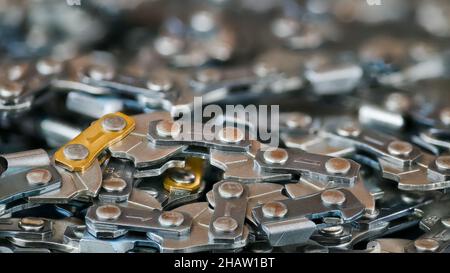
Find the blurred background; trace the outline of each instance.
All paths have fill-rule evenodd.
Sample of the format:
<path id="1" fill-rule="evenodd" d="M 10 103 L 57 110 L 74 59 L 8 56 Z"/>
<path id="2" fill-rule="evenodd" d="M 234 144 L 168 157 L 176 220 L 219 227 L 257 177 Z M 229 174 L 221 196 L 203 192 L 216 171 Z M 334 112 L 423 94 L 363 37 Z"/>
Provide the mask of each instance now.
<path id="1" fill-rule="evenodd" d="M 158 107 L 142 107 L 142 100 L 133 99 L 100 105 L 109 109 L 100 111 L 97 106 L 83 107 L 70 102 L 81 98 L 66 88 L 61 92 L 53 92 L 54 84 L 41 85 L 28 92 L 22 91 L 13 96 L 11 79 L 18 75 L 23 66 L 41 60 L 47 61 L 40 69 L 46 73 L 64 63 L 99 51 L 103 60 L 112 57 L 116 66 L 137 77 L 145 75 L 154 68 L 166 68 L 172 71 L 190 72 L 211 67 L 223 69 L 248 66 L 278 50 L 283 52 L 284 59 L 278 59 L 278 66 L 287 65 L 292 59 L 300 58 L 302 66 L 298 71 L 345 60 L 359 65 L 364 69 L 365 84 L 351 90 L 351 96 L 339 90 L 318 96 L 318 92 L 280 92 L 270 95 L 247 96 L 243 94 L 214 102 L 223 104 L 230 103 L 279 104 L 282 111 L 301 111 L 316 115 L 356 113 L 360 106 L 360 99 L 377 100 L 393 90 L 379 87 L 381 82 L 400 89 L 421 103 L 425 99 L 432 104 L 448 101 L 448 54 L 450 31 L 450 2 L 446 0 L 413 1 L 409 0 L 298 0 L 198 0 L 89 0 L 0 0 L 0 54 L 3 84 L 0 93 L 0 153 L 39 147 L 56 148 L 101 115 L 118 109 L 129 114 L 151 111 Z M 313 79 L 307 79 L 307 84 L 298 89 L 307 89 L 315 84 Z M 26 95 L 33 96 L 33 102 L 23 99 Z M 406 69 L 426 63 L 411 71 Z M 320 101 L 322 108 L 310 101 Z M 271 67 L 262 67 L 263 71 L 269 71 Z"/>

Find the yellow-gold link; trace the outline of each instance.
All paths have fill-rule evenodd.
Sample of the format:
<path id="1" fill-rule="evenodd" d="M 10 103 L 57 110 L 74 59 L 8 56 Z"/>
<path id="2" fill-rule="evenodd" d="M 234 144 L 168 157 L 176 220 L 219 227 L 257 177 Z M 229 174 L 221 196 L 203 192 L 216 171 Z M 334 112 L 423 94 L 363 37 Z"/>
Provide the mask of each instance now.
<path id="1" fill-rule="evenodd" d="M 112 114 L 108 114 L 93 122 L 90 126 L 69 142 L 60 148 L 54 155 L 55 161 L 60 165 L 70 171 L 82 172 L 89 168 L 97 157 L 109 146 L 121 140 L 133 131 L 135 127 L 135 123 L 134 119 L 120 112 L 117 112 Z"/>

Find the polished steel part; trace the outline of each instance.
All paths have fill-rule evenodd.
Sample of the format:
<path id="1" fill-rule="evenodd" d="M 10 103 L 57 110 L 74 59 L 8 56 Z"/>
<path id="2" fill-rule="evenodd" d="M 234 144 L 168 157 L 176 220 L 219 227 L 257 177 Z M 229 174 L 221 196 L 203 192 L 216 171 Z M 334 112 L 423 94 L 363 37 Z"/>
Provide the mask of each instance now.
<path id="1" fill-rule="evenodd" d="M 29 198 L 39 196 L 43 194 L 51 193 L 61 188 L 63 183 L 61 175 L 58 172 L 53 166 L 40 166 L 40 167 L 32 169 L 0 178 L 0 204 L 4 206 L 17 200 L 25 198 Z M 6 213 L 0 209 L 1 214 Z"/>
<path id="2" fill-rule="evenodd" d="M 284 189 L 283 185 L 272 183 L 250 183 L 243 185 L 248 192 L 247 199 L 247 203 L 246 220 L 249 221 L 256 226 L 257 225 L 252 214 L 252 209 L 256 206 L 266 202 L 273 201 L 283 200 L 289 198 L 282 194 L 282 192 Z M 215 207 L 215 200 L 214 196 L 213 191 L 209 191 L 206 195 L 208 201 L 211 206 Z"/>
<path id="3" fill-rule="evenodd" d="M 183 215 L 183 220 L 181 224 L 177 225 L 166 225 L 166 221 L 161 221 L 161 217 L 166 218 L 165 213 L 157 210 L 153 210 L 129 208 L 110 204 L 109 205 L 91 206 L 88 210 L 86 216 L 86 223 L 89 232 L 96 237 L 101 238 L 116 238 L 124 234 L 128 231 L 146 232 L 155 231 L 161 232 L 173 236 L 182 236 L 190 231 L 192 219 L 188 214 Z"/>
<path id="4" fill-rule="evenodd" d="M 133 175 L 134 169 L 131 163 L 124 160 L 116 159 L 111 159 L 108 163 L 106 167 L 103 171 L 102 188 L 99 192 L 98 197 L 100 201 L 105 202 L 120 202 L 128 200 L 133 189 Z"/>
<path id="5" fill-rule="evenodd" d="M 203 251 L 220 250 L 237 250 L 246 246 L 249 239 L 249 229 L 247 226 L 243 226 L 243 232 L 241 238 L 231 243 L 229 242 L 216 241 L 210 240 L 208 234 L 213 212 L 208 206 L 207 202 L 201 202 L 182 206 L 174 210 L 178 212 L 183 213 L 192 217 L 192 225 L 188 234 L 177 238 L 164 236 L 163 234 L 156 232 L 151 232 L 147 233 L 148 238 L 156 243 L 159 250 L 163 253 L 171 253 L 175 252 L 180 253 L 187 253 Z"/>
<path id="6" fill-rule="evenodd" d="M 214 184 L 213 188 L 214 210 L 209 227 L 209 238 L 213 241 L 226 242 L 228 241 L 232 243 L 242 240 L 244 229 L 244 224 L 246 216 L 248 191 L 244 185 L 238 182 L 229 181 L 225 180 Z"/>
<path id="7" fill-rule="evenodd" d="M 167 146 L 161 147 L 156 145 L 152 145 L 147 138 L 147 134 L 149 130 L 150 122 L 163 119 L 168 120 L 172 120 L 170 113 L 166 112 L 152 112 L 154 113 L 138 115 L 133 117 L 135 121 L 136 125 L 135 129 L 127 136 L 123 140 L 111 145 L 108 149 L 114 158 L 115 157 L 132 160 L 135 166 L 139 168 L 157 164 L 163 162 L 172 157 L 182 152 L 186 147 L 181 145 L 177 145 L 168 147 Z"/>
<path id="8" fill-rule="evenodd" d="M 214 149 L 210 149 L 210 154 L 209 156 L 210 164 L 224 171 L 223 178 L 239 181 L 246 183 L 259 182 L 265 181 L 269 182 L 274 181 L 286 181 L 292 178 L 290 173 L 276 173 L 266 172 L 261 169 L 255 159 L 255 153 L 259 150 L 260 144 L 256 142 L 252 142 L 251 151 L 246 153 L 238 152 L 221 151 Z"/>
<path id="9" fill-rule="evenodd" d="M 84 172 L 70 172 L 60 167 L 56 167 L 56 169 L 60 175 L 62 180 L 61 183 L 61 187 L 56 190 L 31 197 L 29 199 L 31 203 L 68 203 L 73 200 L 79 198 L 91 198 L 97 196 L 101 188 L 102 182 L 102 174 L 99 162 L 96 159 L 91 166 Z"/>
<path id="10" fill-rule="evenodd" d="M 340 184 L 332 183 L 323 183 L 312 181 L 302 180 L 297 183 L 289 183 L 285 185 L 286 192 L 289 197 L 294 199 L 303 197 L 328 189 L 336 188 L 342 186 Z M 352 192 L 359 201 L 365 206 L 366 214 L 368 215 L 372 215 L 376 212 L 375 199 L 371 192 L 367 188 L 361 178 L 358 178 L 358 181 L 353 185 L 346 188 L 351 192 Z"/>
<path id="11" fill-rule="evenodd" d="M 402 141 L 390 136 L 369 130 L 362 130 L 359 125 L 352 123 L 345 123 L 334 127 L 338 128 L 328 128 L 322 133 L 340 141 L 353 145 L 357 152 L 359 151 L 371 154 L 376 157 L 382 172 L 383 177 L 398 182 L 398 187 L 403 190 L 416 190 L 427 191 L 446 188 L 450 186 L 449 180 L 447 175 L 445 169 L 439 168 L 440 157 L 435 157 L 427 153 L 420 150 L 420 148 L 408 142 Z"/>
<path id="12" fill-rule="evenodd" d="M 328 156 L 308 153 L 297 149 L 291 149 L 285 150 L 279 149 L 272 152 L 271 160 L 269 161 L 266 160 L 266 153 L 271 151 L 264 152 L 260 151 L 256 154 L 256 160 L 263 171 L 270 172 L 281 172 L 299 174 L 307 179 L 322 181 L 326 182 L 333 181 L 337 183 L 348 184 L 352 185 L 356 180 L 359 169 L 359 164 L 349 159 L 337 158 L 333 158 Z M 274 161 L 272 157 L 276 156 L 278 160 Z M 278 151 L 284 151 L 281 153 Z"/>
<path id="13" fill-rule="evenodd" d="M 14 226 L 10 226 L 8 231 L 6 231 L 2 237 L 6 238 L 9 242 L 18 247 L 29 248 L 39 248 L 48 249 L 52 251 L 67 253 L 79 253 L 79 243 L 72 244 L 67 242 L 64 237 L 68 230 L 74 227 L 81 225 L 83 223 L 78 219 L 69 217 L 64 219 L 58 220 L 39 218 L 31 218 L 13 219 L 12 225 L 17 219 L 19 222 L 19 226 L 22 230 L 21 234 L 14 236 L 10 236 L 18 231 Z M 34 229 L 24 228 L 24 223 L 33 224 Z M 38 227 L 39 223 L 39 229 L 35 229 Z"/>
<path id="14" fill-rule="evenodd" d="M 282 246 L 292 244 L 300 244 L 306 242 L 311 236 L 315 230 L 321 226 L 326 227 L 326 223 L 316 225 L 312 220 L 317 220 L 326 217 L 332 216 L 339 217 L 344 222 L 350 222 L 360 218 L 365 208 L 354 195 L 347 190 L 342 189 L 331 192 L 328 190 L 310 196 L 297 199 L 291 199 L 276 201 L 284 205 L 276 206 L 287 211 L 282 217 L 273 217 L 264 213 L 264 204 L 253 208 L 253 215 L 261 230 L 267 237 L 272 246 Z"/>
<path id="15" fill-rule="evenodd" d="M 186 145 L 210 147 L 221 150 L 238 151 L 247 151 L 251 141 L 244 139 L 243 132 L 241 132 L 239 128 L 231 127 L 230 128 L 226 127 L 222 128 L 221 131 L 215 132 L 212 131 L 206 134 L 202 124 L 193 124 L 193 130 L 185 126 L 179 129 L 175 129 L 182 125 L 173 125 L 173 122 L 165 126 L 170 126 L 170 131 L 161 135 L 158 125 L 160 125 L 162 121 L 152 121 L 149 125 L 148 137 L 150 141 L 156 145 Z"/>
<path id="16" fill-rule="evenodd" d="M 9 167 L 9 168 L 18 167 L 35 167 L 39 166 L 50 165 L 50 158 L 48 154 L 45 150 L 41 149 L 34 149 L 36 150 L 31 150 L 20 152 L 0 155 L 0 159 L 1 158 L 5 159 L 6 165 L 5 169 Z"/>

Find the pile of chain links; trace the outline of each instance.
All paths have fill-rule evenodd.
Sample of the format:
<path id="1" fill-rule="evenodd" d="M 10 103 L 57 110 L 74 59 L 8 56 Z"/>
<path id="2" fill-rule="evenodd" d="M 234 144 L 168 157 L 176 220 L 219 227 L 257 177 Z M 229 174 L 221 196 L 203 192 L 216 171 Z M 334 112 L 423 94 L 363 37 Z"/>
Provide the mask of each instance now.
<path id="1" fill-rule="evenodd" d="M 450 69 L 450 4 L 447 0 L 415 1 L 316 0 L 304 1 L 241 0 L 179 1 L 12 1 L 2 0 L 0 4 L 0 72 L 0 252 L 326 252 L 402 253 L 407 252 L 448 252 L 450 241 L 450 97 L 448 93 Z M 252 139 L 235 124 L 242 123 L 251 131 L 259 128 L 245 120 L 235 120 L 230 124 L 226 117 L 214 117 L 214 123 L 227 125 L 213 133 L 213 139 L 174 138 L 174 133 L 201 134 L 205 124 L 186 128 L 178 127 L 175 113 L 193 108 L 195 97 L 202 97 L 203 104 L 280 105 L 279 125 L 281 142 L 278 148 L 266 149 L 266 143 Z"/>

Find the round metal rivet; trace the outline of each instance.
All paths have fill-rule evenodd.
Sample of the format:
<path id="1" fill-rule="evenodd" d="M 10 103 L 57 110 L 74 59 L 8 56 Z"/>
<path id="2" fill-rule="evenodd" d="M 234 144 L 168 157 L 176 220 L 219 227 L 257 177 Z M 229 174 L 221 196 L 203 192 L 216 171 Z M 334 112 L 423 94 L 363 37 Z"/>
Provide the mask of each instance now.
<path id="1" fill-rule="evenodd" d="M 413 151 L 413 147 L 410 143 L 403 141 L 392 141 L 388 146 L 387 148 L 389 153 L 392 155 L 397 156 L 407 156 Z"/>
<path id="2" fill-rule="evenodd" d="M 19 222 L 19 227 L 27 231 L 37 231 L 41 230 L 44 226 L 45 222 L 44 220 L 40 218 L 30 217 L 24 217 L 26 218 L 22 218 Z"/>
<path id="3" fill-rule="evenodd" d="M 36 185 L 41 185 L 49 183 L 52 177 L 52 175 L 50 171 L 46 169 L 32 169 L 34 170 L 30 170 L 26 175 L 26 178 L 29 184 Z"/>
<path id="4" fill-rule="evenodd" d="M 195 182 L 196 177 L 195 174 L 189 171 L 182 169 L 176 169 L 170 172 L 170 178 L 175 182 L 181 184 L 189 184 Z"/>
<path id="5" fill-rule="evenodd" d="M 213 222 L 213 226 L 216 231 L 219 232 L 231 232 L 237 229 L 238 225 L 237 221 L 231 217 L 227 216 L 223 216 L 225 217 L 219 217 Z"/>
<path id="6" fill-rule="evenodd" d="M 346 198 L 344 194 L 341 191 L 332 189 L 333 190 L 327 190 L 323 192 L 322 191 L 321 198 L 322 202 L 327 205 L 341 205 L 345 202 Z"/>
<path id="7" fill-rule="evenodd" d="M 325 168 L 328 173 L 335 174 L 344 174 L 348 173 L 351 167 L 351 166 L 350 162 L 346 159 L 342 158 L 330 158 L 332 159 L 328 159 L 325 164 Z"/>
<path id="8" fill-rule="evenodd" d="M 67 159 L 72 160 L 82 160 L 87 158 L 89 154 L 89 151 L 84 145 L 80 144 L 70 144 L 66 146 L 65 145 L 63 152 L 64 155 Z"/>
<path id="9" fill-rule="evenodd" d="M 244 135 L 242 131 L 238 128 L 234 127 L 224 127 L 226 128 L 222 128 L 219 132 L 219 138 L 222 142 L 229 143 L 237 143 L 243 140 L 244 139 Z"/>
<path id="10" fill-rule="evenodd" d="M 244 190 L 243 185 L 237 182 L 224 182 L 219 186 L 218 191 L 221 197 L 228 199 L 231 198 L 239 198 L 243 193 Z"/>
<path id="11" fill-rule="evenodd" d="M 344 230 L 344 227 L 341 225 L 334 225 L 336 226 L 332 226 L 326 227 L 321 229 L 320 232 L 331 235 L 337 235 L 341 234 Z"/>
<path id="12" fill-rule="evenodd" d="M 102 127 L 107 131 L 115 132 L 123 130 L 126 126 L 127 124 L 124 118 L 114 115 L 109 115 L 104 118 L 102 122 Z"/>
<path id="13" fill-rule="evenodd" d="M 160 54 L 164 56 L 170 56 L 174 55 L 178 53 L 182 50 L 184 44 L 182 40 L 178 38 L 170 36 L 158 36 L 154 41 L 154 47 L 156 51 Z"/>
<path id="14" fill-rule="evenodd" d="M 450 126 L 450 107 L 445 107 L 447 108 L 442 109 L 440 113 L 440 118 L 442 122 L 443 123 L 448 126 L 449 124 Z"/>
<path id="15" fill-rule="evenodd" d="M 5 81 L 7 82 L 0 83 L 0 97 L 5 98 L 13 98 L 18 96 L 22 93 L 23 89 L 23 85 L 19 83 L 10 81 Z"/>
<path id="16" fill-rule="evenodd" d="M 103 181 L 102 186 L 102 188 L 106 190 L 108 192 L 120 192 L 124 190 L 126 188 L 127 184 L 125 180 L 121 178 L 113 177 L 111 178 L 109 178 Z"/>
<path id="17" fill-rule="evenodd" d="M 276 73 L 277 69 L 276 67 L 269 63 L 265 62 L 258 62 L 254 67 L 253 72 L 259 77 L 265 77 L 271 74 Z"/>
<path id="18" fill-rule="evenodd" d="M 156 126 L 156 130 L 158 135 L 164 137 L 176 137 L 181 131 L 181 127 L 179 123 L 166 120 L 162 120 L 158 122 Z"/>
<path id="19" fill-rule="evenodd" d="M 296 113 L 294 114 L 290 114 L 286 120 L 286 125 L 290 128 L 306 128 L 311 125 L 312 121 L 312 117 L 306 114 L 302 113 Z"/>
<path id="20" fill-rule="evenodd" d="M 327 224 L 328 226 L 321 229 L 320 228 L 320 232 L 324 234 L 329 235 L 335 236 L 340 234 L 344 231 L 344 227 L 342 225 L 343 221 L 341 218 L 335 217 L 324 217 L 323 220 L 324 224 Z"/>
<path id="21" fill-rule="evenodd" d="M 219 69 L 209 68 L 208 69 L 204 69 L 199 71 L 195 74 L 195 79 L 200 82 L 203 83 L 213 83 L 221 81 L 222 75 Z"/>
<path id="22" fill-rule="evenodd" d="M 440 156 L 436 158 L 435 162 L 437 167 L 442 170 L 446 171 L 450 170 L 450 156 Z"/>
<path id="23" fill-rule="evenodd" d="M 283 164 L 287 161 L 288 157 L 288 154 L 286 150 L 281 148 L 277 148 L 277 149 L 268 150 L 264 152 L 263 157 L 266 162 L 270 164 Z"/>
<path id="24" fill-rule="evenodd" d="M 356 137 L 360 135 L 361 134 L 361 130 L 359 126 L 355 124 L 351 123 L 340 127 L 337 129 L 337 133 L 342 136 L 347 137 L 351 136 L 352 137 Z"/>
<path id="25" fill-rule="evenodd" d="M 225 61 L 231 58 L 233 48 L 234 47 L 225 41 L 216 40 L 216 41 L 208 45 L 207 52 L 209 54 L 213 57 L 218 60 Z"/>
<path id="26" fill-rule="evenodd" d="M 212 13 L 208 11 L 200 11 L 193 14 L 190 20 L 190 24 L 193 29 L 199 32 L 208 32 L 213 30 L 215 26 L 215 19 Z"/>
<path id="27" fill-rule="evenodd" d="M 162 75 L 152 75 L 149 79 L 147 83 L 147 86 L 150 90 L 155 91 L 167 91 L 171 89 L 173 85 L 173 84 L 170 78 L 166 76 Z"/>
<path id="28" fill-rule="evenodd" d="M 274 35 L 275 35 L 281 38 L 287 38 L 293 36 L 299 29 L 299 22 L 290 18 L 282 17 L 273 21 L 271 25 L 271 29 Z"/>
<path id="29" fill-rule="evenodd" d="M 168 227 L 175 227 L 179 226 L 183 223 L 184 219 L 184 217 L 182 213 L 174 211 L 165 211 L 163 212 L 162 212 L 158 219 L 159 223 L 163 226 Z"/>
<path id="30" fill-rule="evenodd" d="M 390 111 L 397 112 L 402 112 L 406 111 L 410 108 L 411 102 L 409 98 L 405 95 L 400 93 L 391 93 L 387 98 L 385 102 L 385 104 L 386 108 Z"/>
<path id="31" fill-rule="evenodd" d="M 36 68 L 39 73 L 43 75 L 50 75 L 55 74 L 61 72 L 62 68 L 62 66 L 61 62 L 54 60 L 48 59 L 45 59 L 38 61 L 36 65 Z"/>
<path id="32" fill-rule="evenodd" d="M 281 218 L 285 216 L 287 214 L 288 210 L 285 204 L 282 203 L 277 201 L 272 201 L 267 203 L 266 203 L 262 206 L 262 210 L 264 217 L 269 218 Z"/>
<path id="33" fill-rule="evenodd" d="M 114 76 L 115 73 L 113 68 L 105 65 L 94 65 L 89 68 L 88 73 L 89 77 L 90 77 L 95 80 L 100 81 L 107 80 L 111 80 Z"/>
<path id="34" fill-rule="evenodd" d="M 104 205 L 102 206 L 101 206 L 96 209 L 96 213 L 97 217 L 101 220 L 116 220 L 121 215 L 121 211 L 119 207 L 114 205 Z"/>
<path id="35" fill-rule="evenodd" d="M 29 69 L 29 65 L 25 64 L 15 64 L 17 65 L 13 65 L 7 69 L 8 79 L 11 81 L 16 81 L 23 77 L 28 70 Z"/>
<path id="36" fill-rule="evenodd" d="M 439 247 L 439 242 L 433 239 L 419 239 L 414 241 L 414 245 L 417 250 L 423 252 L 427 251 L 431 252 L 436 251 Z"/>
<path id="37" fill-rule="evenodd" d="M 372 219 L 376 218 L 379 214 L 379 210 L 375 209 L 371 210 L 366 209 L 365 214 L 364 212 L 364 217 L 367 219 Z"/>

